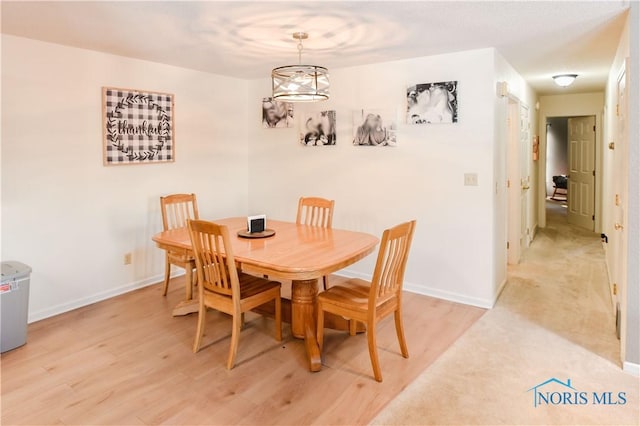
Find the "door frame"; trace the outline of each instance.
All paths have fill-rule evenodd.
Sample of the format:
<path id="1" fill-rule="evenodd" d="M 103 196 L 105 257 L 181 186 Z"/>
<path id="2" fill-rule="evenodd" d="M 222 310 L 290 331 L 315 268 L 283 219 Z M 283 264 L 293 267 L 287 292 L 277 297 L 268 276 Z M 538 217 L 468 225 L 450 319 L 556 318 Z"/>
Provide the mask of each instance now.
<path id="1" fill-rule="evenodd" d="M 602 162 L 603 132 L 602 116 L 604 111 L 604 95 L 603 102 L 598 108 L 593 107 L 589 105 L 585 106 L 581 105 L 564 105 L 560 107 L 546 107 L 543 100 L 541 104 L 539 120 L 539 130 L 540 140 L 538 168 L 538 226 L 542 228 L 546 227 L 546 179 L 547 157 L 547 143 L 546 124 L 548 118 L 580 116 L 596 116 L 595 166 L 596 170 L 595 189 L 595 219 L 594 228 L 596 233 L 602 233 L 602 217 L 603 208 L 602 199 L 603 178 L 602 174 L 603 166 Z"/>

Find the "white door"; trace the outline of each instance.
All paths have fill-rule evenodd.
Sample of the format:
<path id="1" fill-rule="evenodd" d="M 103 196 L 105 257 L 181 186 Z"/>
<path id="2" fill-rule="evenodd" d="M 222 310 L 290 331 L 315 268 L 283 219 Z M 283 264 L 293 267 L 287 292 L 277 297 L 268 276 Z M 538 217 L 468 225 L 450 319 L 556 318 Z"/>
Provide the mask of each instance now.
<path id="1" fill-rule="evenodd" d="M 628 172 L 627 157 L 628 147 L 627 118 L 628 105 L 627 100 L 627 82 L 626 77 L 627 73 L 623 70 L 618 80 L 617 87 L 617 119 L 613 155 L 612 185 L 613 199 L 607 201 L 607 205 L 613 210 L 611 228 L 607 232 L 609 236 L 608 259 L 611 276 L 611 290 L 614 307 L 619 304 L 621 313 L 620 317 L 622 321 L 620 325 L 621 336 L 625 335 L 626 325 L 624 312 L 626 308 L 626 282 L 627 260 L 627 232 L 625 228 L 628 187 Z M 624 336 L 621 341 L 621 355 L 624 360 L 625 341 Z"/>
<path id="2" fill-rule="evenodd" d="M 508 192 L 508 224 L 507 228 L 508 246 L 508 264 L 519 264 L 522 253 L 529 245 L 528 227 L 528 192 L 530 184 L 529 172 L 530 136 L 528 109 L 513 98 L 509 102 L 507 157 Z"/>
<path id="3" fill-rule="evenodd" d="M 507 153 L 507 190 L 508 202 L 507 223 L 508 221 L 507 232 L 508 264 L 519 264 L 521 253 L 521 243 L 520 239 L 521 229 L 521 188 L 519 184 L 520 168 L 519 133 L 520 116 L 518 103 L 514 101 L 510 100 L 508 108 L 508 130 Z"/>
<path id="4" fill-rule="evenodd" d="M 522 252 L 529 247 L 530 241 L 529 216 L 529 209 L 528 205 L 529 199 L 530 181 L 531 147 L 529 141 L 531 140 L 530 133 L 529 111 L 526 106 L 521 105 L 520 111 L 519 146 L 520 156 L 519 160 L 520 164 L 519 171 L 520 172 L 519 181 L 521 190 L 520 195 L 521 214 L 520 233 L 520 247 Z"/>
<path id="5" fill-rule="evenodd" d="M 595 215 L 595 115 L 586 117 L 573 117 L 568 120 L 569 156 L 568 207 L 568 219 L 569 223 L 594 231 Z"/>

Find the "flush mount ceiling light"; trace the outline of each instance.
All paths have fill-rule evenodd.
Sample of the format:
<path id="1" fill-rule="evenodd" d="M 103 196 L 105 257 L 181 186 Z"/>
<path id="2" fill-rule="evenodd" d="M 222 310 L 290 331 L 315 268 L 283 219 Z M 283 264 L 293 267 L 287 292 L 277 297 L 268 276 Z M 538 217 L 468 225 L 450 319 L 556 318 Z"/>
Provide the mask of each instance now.
<path id="1" fill-rule="evenodd" d="M 552 77 L 554 81 L 558 86 L 562 87 L 566 87 L 572 84 L 578 75 L 576 74 L 562 74 L 560 75 L 556 75 Z"/>
<path id="2" fill-rule="evenodd" d="M 302 41 L 308 38 L 308 34 L 303 32 L 297 32 L 293 34 L 293 38 L 298 41 L 298 54 L 299 64 L 278 67 L 273 69 L 271 74 L 272 80 L 272 95 L 275 100 L 294 102 L 313 102 L 327 100 L 329 97 L 329 76 L 327 68 L 314 65 L 303 65 L 301 59 L 303 48 Z"/>

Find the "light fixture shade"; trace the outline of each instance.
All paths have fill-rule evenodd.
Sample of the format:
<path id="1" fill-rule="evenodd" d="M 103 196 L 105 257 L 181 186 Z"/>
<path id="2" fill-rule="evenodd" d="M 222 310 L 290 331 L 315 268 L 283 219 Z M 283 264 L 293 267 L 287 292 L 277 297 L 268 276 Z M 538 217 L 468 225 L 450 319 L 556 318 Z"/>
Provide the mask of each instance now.
<path id="1" fill-rule="evenodd" d="M 562 74 L 560 75 L 556 75 L 552 77 L 557 85 L 561 87 L 566 87 L 572 84 L 578 75 L 576 74 Z"/>
<path id="2" fill-rule="evenodd" d="M 272 97 L 276 100 L 295 102 L 312 102 L 321 101 L 329 99 L 329 87 L 330 87 L 328 70 L 324 67 L 312 65 L 289 65 L 276 68 L 272 70 Z"/>

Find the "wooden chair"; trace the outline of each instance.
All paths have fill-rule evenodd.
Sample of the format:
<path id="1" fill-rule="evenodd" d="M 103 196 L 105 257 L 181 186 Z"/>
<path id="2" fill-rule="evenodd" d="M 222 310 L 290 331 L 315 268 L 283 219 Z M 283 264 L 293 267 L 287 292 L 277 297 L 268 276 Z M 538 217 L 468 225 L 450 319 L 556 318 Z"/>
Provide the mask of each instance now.
<path id="1" fill-rule="evenodd" d="M 296 223 L 316 227 L 331 228 L 332 225 L 333 212 L 335 201 L 316 197 L 302 197 L 299 199 Z M 323 287 L 326 291 L 328 287 L 329 276 L 323 276 Z"/>
<path id="2" fill-rule="evenodd" d="M 228 227 L 209 222 L 189 219 L 188 224 L 195 258 L 198 278 L 199 308 L 197 331 L 193 349 L 194 353 L 199 351 L 205 327 L 206 309 L 209 307 L 232 316 L 233 320 L 231 342 L 227 363 L 227 368 L 232 369 L 234 365 L 244 313 L 271 301 L 275 302 L 275 315 L 276 337 L 278 341 L 282 341 L 281 318 L 281 284 L 276 282 L 242 273 L 237 270 L 230 243 Z"/>
<path id="3" fill-rule="evenodd" d="M 408 352 L 403 329 L 402 316 L 402 291 L 405 268 L 416 222 L 411 221 L 386 230 L 383 234 L 373 278 L 371 283 L 358 279 L 352 279 L 342 284 L 332 287 L 326 291 L 319 294 L 317 300 L 317 338 L 322 351 L 324 332 L 324 312 L 329 312 L 350 319 L 350 334 L 355 334 L 356 321 L 365 323 L 368 340 L 368 347 L 375 378 L 379 382 L 383 381 L 379 363 L 376 344 L 376 325 L 380 320 L 393 313 L 395 318 L 395 326 L 400 347 L 403 357 L 408 358 Z"/>
<path id="4" fill-rule="evenodd" d="M 553 194 L 550 199 L 558 201 L 567 201 L 568 193 L 568 180 L 567 176 L 561 175 L 553 176 L 552 178 L 554 185 L 554 190 Z M 556 195 L 562 195 L 565 197 L 560 199 Z"/>
<path id="5" fill-rule="evenodd" d="M 164 231 L 179 228 L 186 228 L 188 219 L 199 219 L 196 197 L 195 194 L 174 194 L 160 198 L 163 226 Z M 194 258 L 177 253 L 167 251 L 166 256 L 165 275 L 163 291 L 163 297 L 167 294 L 171 271 L 171 265 L 175 265 L 186 270 L 187 295 L 187 299 L 191 299 L 192 293 L 192 288 L 194 281 L 192 276 L 192 272 L 195 267 L 195 262 Z M 190 287 L 188 283 L 192 283 Z"/>
<path id="6" fill-rule="evenodd" d="M 305 225 L 318 227 L 331 228 L 332 225 L 333 212 L 335 201 L 316 197 L 302 197 L 299 199 L 296 223 Z"/>

